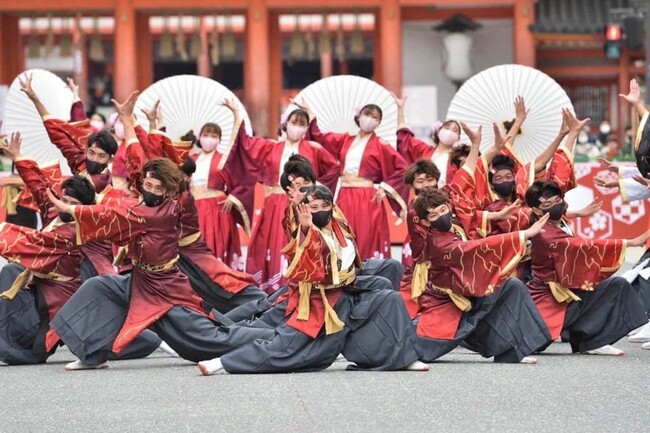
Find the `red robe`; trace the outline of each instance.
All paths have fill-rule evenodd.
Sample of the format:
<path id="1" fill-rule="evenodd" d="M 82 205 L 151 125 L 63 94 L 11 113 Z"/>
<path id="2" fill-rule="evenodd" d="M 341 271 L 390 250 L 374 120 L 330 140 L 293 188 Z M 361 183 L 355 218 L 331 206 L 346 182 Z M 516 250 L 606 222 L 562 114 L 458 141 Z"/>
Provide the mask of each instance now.
<path id="1" fill-rule="evenodd" d="M 313 225 L 306 234 L 298 231 L 295 238 L 286 246 L 283 252 L 288 257 L 290 264 L 285 276 L 299 285 L 290 285 L 289 297 L 286 312 L 288 318 L 287 325 L 308 335 L 312 338 L 316 337 L 326 323 L 329 315 L 340 297 L 344 287 L 353 285 L 355 271 L 353 266 L 351 272 L 351 280 L 344 284 L 342 271 L 335 267 L 336 252 L 330 248 L 318 230 Z M 309 293 L 309 306 L 307 310 L 307 318 L 299 318 L 300 312 L 300 286 L 305 284 L 330 286 L 341 285 L 337 288 L 327 288 L 323 293 L 314 286 Z M 337 242 L 346 246 L 348 242 L 354 242 L 349 227 L 344 220 L 333 218 L 332 226 Z M 361 262 L 357 251 L 354 265 L 361 266 Z"/>
<path id="2" fill-rule="evenodd" d="M 286 260 L 278 253 L 286 244 L 282 223 L 288 202 L 286 194 L 279 185 L 282 168 L 282 158 L 286 143 L 258 137 L 248 136 L 243 123 L 229 152 L 226 163 L 232 178 L 256 180 L 265 186 L 266 194 L 262 211 L 258 220 L 254 225 L 248 248 L 246 271 L 252 275 L 262 290 L 273 292 L 285 283 L 282 274 L 287 265 Z M 297 151 L 311 162 L 318 181 L 334 191 L 338 178 L 339 169 L 337 160 L 318 144 L 307 140 L 302 140 L 297 147 Z"/>
<path id="3" fill-rule="evenodd" d="M 378 204 L 372 199 L 376 192 L 375 185 L 385 191 L 393 211 L 403 219 L 406 217 L 409 188 L 404 182 L 403 176 L 408 164 L 391 146 L 372 133 L 366 143 L 359 163 L 358 172 L 345 174 L 348 153 L 357 136 L 344 133 L 321 133 L 315 118 L 310 124 L 308 135 L 315 141 L 319 143 L 339 160 L 342 184 L 338 195 L 337 204 L 346 216 L 352 230 L 355 234 L 362 261 L 369 258 L 390 258 L 390 232 L 386 210 L 383 204 Z"/>
<path id="4" fill-rule="evenodd" d="M 419 297 L 420 315 L 417 332 L 420 336 L 437 339 L 453 339 L 464 312 L 453 301 L 453 296 L 458 295 L 466 298 L 489 296 L 502 285 L 512 272 L 525 252 L 525 241 L 522 232 L 518 232 L 472 240 L 464 240 L 455 232 L 442 232 L 432 229 L 426 233 L 426 256 L 420 256 L 421 251 L 417 251 L 418 257 L 427 258 L 430 264 L 425 292 Z M 425 236 L 423 232 L 412 232 L 412 238 Z M 423 238 L 413 245 L 423 245 Z"/>
<path id="5" fill-rule="evenodd" d="M 593 291 L 601 281 L 614 274 L 625 260 L 626 240 L 608 239 L 591 240 L 574 237 L 553 224 L 547 223 L 544 227 L 544 232 L 532 238 L 532 279 L 527 285 L 531 295 L 549 329 L 552 339 L 560 338 L 567 306 L 572 300 L 571 293 L 575 291 L 573 295 L 579 297 L 581 291 Z"/>

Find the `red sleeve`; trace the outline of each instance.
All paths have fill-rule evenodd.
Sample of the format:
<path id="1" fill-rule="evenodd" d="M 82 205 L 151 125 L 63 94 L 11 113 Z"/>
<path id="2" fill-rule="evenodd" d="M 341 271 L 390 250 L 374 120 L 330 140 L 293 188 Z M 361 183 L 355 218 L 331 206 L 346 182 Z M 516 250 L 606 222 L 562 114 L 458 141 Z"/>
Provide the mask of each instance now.
<path id="1" fill-rule="evenodd" d="M 547 178 L 556 182 L 560 187 L 564 193 L 576 187 L 577 185 L 573 161 L 573 155 L 568 152 L 566 148 L 560 147 L 555 153 L 552 158 L 548 169 L 546 173 Z"/>
<path id="2" fill-rule="evenodd" d="M 435 148 L 423 141 L 416 138 L 411 130 L 407 128 L 400 128 L 397 132 L 397 150 L 404 158 L 410 165 L 419 159 L 431 154 Z"/>
<path id="3" fill-rule="evenodd" d="M 138 191 L 142 178 L 143 167 L 147 161 L 143 148 L 139 140 L 134 140 L 126 144 L 126 162 L 128 174 L 128 182 L 131 189 Z"/>
<path id="4" fill-rule="evenodd" d="M 322 146 L 315 142 L 308 142 L 311 146 L 316 147 L 316 158 L 314 168 L 318 182 L 329 188 L 334 194 L 340 175 L 340 166 L 338 160 Z"/>
<path id="5" fill-rule="evenodd" d="M 345 133 L 323 133 L 318 126 L 316 117 L 310 123 L 305 139 L 316 142 L 323 146 L 328 152 L 338 158 L 341 153 L 341 148 L 347 136 Z"/>
<path id="6" fill-rule="evenodd" d="M 77 224 L 77 244 L 82 244 L 92 240 L 102 240 L 112 242 L 121 245 L 125 244 L 138 235 L 147 228 L 147 220 L 139 216 L 134 209 L 138 207 L 96 205 L 90 206 L 73 206 L 73 214 Z"/>
<path id="7" fill-rule="evenodd" d="M 36 203 L 43 218 L 45 226 L 59 214 L 54 208 L 48 197 L 47 192 L 51 185 L 47 181 L 43 173 L 35 161 L 27 159 L 22 159 L 15 162 L 16 169 L 30 191 Z"/>
<path id="8" fill-rule="evenodd" d="M 88 118 L 84 108 L 83 101 L 77 101 L 72 104 L 71 109 L 70 116 L 71 122 L 77 122 L 89 119 Z"/>
<path id="9" fill-rule="evenodd" d="M 378 185 L 385 190 L 388 194 L 389 201 L 393 210 L 403 219 L 406 217 L 407 208 L 406 205 L 410 191 L 409 186 L 404 183 L 404 173 L 408 166 L 407 162 L 387 143 L 378 138 L 379 146 L 382 182 Z"/>
<path id="10" fill-rule="evenodd" d="M 50 119 L 44 119 L 44 125 L 50 140 L 61 152 L 65 158 L 72 172 L 76 174 L 86 169 L 85 164 L 86 157 L 85 152 L 87 145 L 87 140 L 90 135 L 90 131 L 86 128 L 81 128 L 78 126 L 70 124 L 62 120 L 52 118 Z"/>

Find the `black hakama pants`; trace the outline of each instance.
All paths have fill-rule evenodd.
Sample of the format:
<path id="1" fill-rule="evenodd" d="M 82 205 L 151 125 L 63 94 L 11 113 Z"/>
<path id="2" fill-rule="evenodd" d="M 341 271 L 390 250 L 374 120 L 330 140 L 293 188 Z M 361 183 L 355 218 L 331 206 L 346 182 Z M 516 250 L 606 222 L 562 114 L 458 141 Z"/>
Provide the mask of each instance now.
<path id="1" fill-rule="evenodd" d="M 75 355 L 85 364 L 91 365 L 101 363 L 107 360 L 114 342 L 126 319 L 129 306 L 131 275 L 97 277 L 86 281 L 52 320 L 52 327 Z M 182 306 L 175 306 L 148 328 L 171 346 L 182 358 L 196 362 L 217 357 L 258 338 L 272 338 L 274 334 L 273 330 L 241 327 L 234 325 L 230 327 L 220 326 L 205 316 Z"/>
<path id="2" fill-rule="evenodd" d="M 341 354 L 360 369 L 375 370 L 401 370 L 419 359 L 416 349 L 416 337 L 403 301 L 395 290 L 380 289 L 368 291 L 343 292 L 334 308 L 338 316 L 345 324 L 343 330 L 327 336 L 323 328 L 315 339 L 287 325 L 286 317 L 276 329 L 275 336 L 270 340 L 257 340 L 220 357 L 224 368 L 228 373 L 274 373 L 324 370 Z M 270 310 L 282 309 L 279 304 Z"/>
<path id="3" fill-rule="evenodd" d="M 584 352 L 596 349 L 603 346 L 613 344 L 633 330 L 647 323 L 648 319 L 645 306 L 630 283 L 621 277 L 611 277 L 601 282 L 593 291 L 576 290 L 576 293 L 582 300 L 571 302 L 567 307 L 563 329 L 569 333 L 569 340 L 573 352 Z"/>
<path id="4" fill-rule="evenodd" d="M 479 353 L 486 358 L 494 357 L 494 362 L 503 363 L 516 363 L 550 343 L 551 337 L 546 325 L 526 287 L 520 280 L 512 278 L 506 281 L 494 294 L 484 297 L 471 298 L 472 308 L 469 312 L 464 313 L 454 338 L 450 340 L 429 338 L 418 336 L 419 349 L 424 362 L 432 362 L 461 345 Z"/>

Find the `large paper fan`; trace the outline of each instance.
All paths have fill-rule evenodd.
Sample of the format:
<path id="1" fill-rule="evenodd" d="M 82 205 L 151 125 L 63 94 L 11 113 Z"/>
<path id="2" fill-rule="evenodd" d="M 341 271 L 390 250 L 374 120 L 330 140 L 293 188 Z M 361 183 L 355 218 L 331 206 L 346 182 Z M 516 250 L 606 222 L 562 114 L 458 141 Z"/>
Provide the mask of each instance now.
<path id="1" fill-rule="evenodd" d="M 515 150 L 523 161 L 531 161 L 538 155 L 556 138 L 562 123 L 562 108 L 573 108 L 568 95 L 552 78 L 540 71 L 526 66 L 510 64 L 496 66 L 482 71 L 465 82 L 453 98 L 447 114 L 447 118 L 465 122 L 474 129 L 479 125 L 483 125 L 481 150 L 485 150 L 494 144 L 493 122 L 497 123 L 503 134 L 505 134 L 504 122 L 515 120 L 514 100 L 519 95 L 524 97 L 526 107 L 530 111 L 515 142 Z"/>
<path id="2" fill-rule="evenodd" d="M 376 104 L 383 110 L 383 117 L 381 123 L 375 132 L 378 136 L 395 147 L 396 143 L 397 115 L 397 107 L 389 91 L 380 85 L 373 81 L 362 77 L 350 75 L 342 75 L 324 78 L 313 83 L 301 91 L 296 97 L 298 101 L 303 97 L 317 117 L 319 128 L 325 132 L 347 132 L 355 135 L 359 129 L 354 120 L 354 110 L 368 104 Z M 288 113 L 297 107 L 291 105 L 284 113 Z"/>
<path id="3" fill-rule="evenodd" d="M 61 167 L 63 174 L 70 175 L 70 170 L 66 161 L 62 154 L 50 141 L 40 116 L 34 105 L 21 90 L 19 80 L 17 76 L 12 83 L 7 95 L 3 132 L 7 134 L 19 131 L 22 135 L 21 153 L 34 159 L 40 164 L 45 164 L 57 160 L 61 161 Z M 33 69 L 25 72 L 32 75 L 32 87 L 50 114 L 59 119 L 69 120 L 73 94 L 61 78 L 48 71 L 40 69 Z"/>
<path id="4" fill-rule="evenodd" d="M 169 136 L 176 141 L 191 129 L 198 136 L 201 127 L 208 122 L 217 123 L 222 128 L 222 142 L 218 149 L 220 152 L 224 152 L 232 131 L 234 118 L 230 110 L 220 104 L 226 98 L 234 99 L 240 106 L 240 113 L 245 121 L 247 132 L 251 135 L 252 131 L 249 117 L 239 99 L 225 86 L 209 78 L 191 75 L 179 75 L 160 80 L 147 88 L 138 98 L 136 105 L 136 114 L 140 123 L 148 130 L 148 122 L 141 110 L 143 108 L 150 109 L 157 99 L 160 99 L 164 125 Z"/>

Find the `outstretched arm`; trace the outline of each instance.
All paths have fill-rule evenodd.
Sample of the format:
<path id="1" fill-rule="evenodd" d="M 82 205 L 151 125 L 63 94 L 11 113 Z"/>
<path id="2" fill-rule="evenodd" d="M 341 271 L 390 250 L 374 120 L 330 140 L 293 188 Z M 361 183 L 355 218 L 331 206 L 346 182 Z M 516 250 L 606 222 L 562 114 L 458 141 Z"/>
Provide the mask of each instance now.
<path id="1" fill-rule="evenodd" d="M 40 100 L 38 96 L 32 87 L 33 74 L 25 74 L 19 77 L 19 81 L 21 89 L 33 103 L 38 112 L 41 117 L 48 116 L 49 112 L 44 105 Z"/>
<path id="2" fill-rule="evenodd" d="M 638 83 L 635 78 L 630 81 L 630 87 L 629 91 L 627 95 L 619 94 L 619 98 L 620 97 L 624 99 L 632 105 L 638 113 L 639 117 L 643 117 L 647 111 L 641 99 L 640 91 Z"/>

